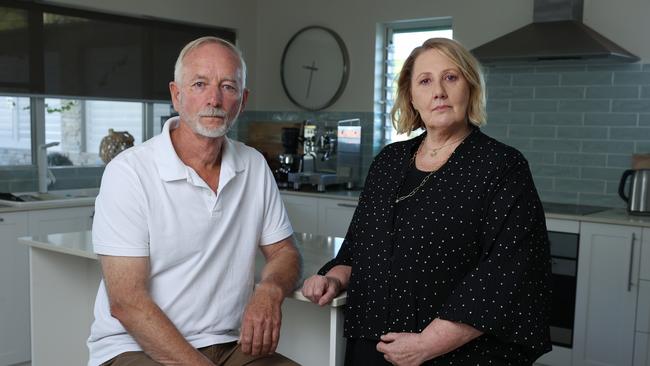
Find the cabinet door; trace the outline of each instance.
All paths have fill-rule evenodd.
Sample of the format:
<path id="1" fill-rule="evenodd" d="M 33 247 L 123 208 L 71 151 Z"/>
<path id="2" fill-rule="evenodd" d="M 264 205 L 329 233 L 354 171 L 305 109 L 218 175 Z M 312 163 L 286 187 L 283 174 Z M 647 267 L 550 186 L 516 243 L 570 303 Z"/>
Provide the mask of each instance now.
<path id="1" fill-rule="evenodd" d="M 627 366 L 633 363 L 636 304 L 638 291 L 638 269 L 641 228 L 601 224 L 581 223 L 577 284 L 573 360 L 573 366 Z"/>
<path id="2" fill-rule="evenodd" d="M 311 197 L 282 193 L 282 198 L 290 221 L 295 232 L 311 233 L 312 234 L 318 233 L 318 212 L 317 207 L 319 199 Z"/>
<path id="3" fill-rule="evenodd" d="M 635 340 L 635 349 L 634 362 L 633 366 L 650 366 L 650 338 L 648 333 L 643 333 L 637 332 Z"/>
<path id="4" fill-rule="evenodd" d="M 70 232 L 89 230 L 92 228 L 92 218 L 94 211 L 94 206 L 84 206 L 82 207 L 64 208 L 30 211 L 29 228 L 30 235 Z"/>
<path id="5" fill-rule="evenodd" d="M 319 210 L 318 214 L 319 222 L 319 234 L 324 235 L 341 237 L 345 237 L 354 212 L 357 206 L 357 202 L 349 200 L 335 200 L 323 198 L 319 200 Z"/>
<path id="6" fill-rule="evenodd" d="M 0 365 L 9 365 L 30 360 L 30 341 L 29 330 L 30 326 L 29 313 L 29 281 L 28 250 L 27 246 L 18 243 L 16 238 L 28 235 L 28 228 L 27 212 L 15 212 L 13 213 L 0 213 Z"/>
<path id="7" fill-rule="evenodd" d="M 641 255 L 640 276 L 641 279 L 650 280 L 650 229 L 644 227 L 643 232 L 643 242 L 641 250 Z"/>

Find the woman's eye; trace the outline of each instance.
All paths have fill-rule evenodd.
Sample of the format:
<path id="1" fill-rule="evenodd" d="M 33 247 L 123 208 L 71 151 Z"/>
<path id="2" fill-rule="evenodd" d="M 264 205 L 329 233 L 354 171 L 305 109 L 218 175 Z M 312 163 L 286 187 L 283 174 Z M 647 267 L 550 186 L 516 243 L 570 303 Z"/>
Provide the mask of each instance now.
<path id="1" fill-rule="evenodd" d="M 449 74 L 445 76 L 445 80 L 452 81 L 456 81 L 458 78 L 458 76 L 454 74 Z"/>
<path id="2" fill-rule="evenodd" d="M 427 78 L 423 79 L 422 78 L 419 82 L 419 84 L 424 85 L 426 85 L 430 83 L 431 81 L 431 79 Z"/>

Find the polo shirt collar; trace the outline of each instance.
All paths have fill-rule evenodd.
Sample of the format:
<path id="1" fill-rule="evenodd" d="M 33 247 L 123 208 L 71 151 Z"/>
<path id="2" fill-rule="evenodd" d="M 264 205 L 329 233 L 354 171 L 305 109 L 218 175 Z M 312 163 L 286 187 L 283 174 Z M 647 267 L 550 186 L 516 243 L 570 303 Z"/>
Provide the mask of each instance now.
<path id="1" fill-rule="evenodd" d="M 172 117 L 166 121 L 163 127 L 160 138 L 154 144 L 155 162 L 159 172 L 160 178 L 166 181 L 170 181 L 188 179 L 188 168 L 178 156 L 173 146 L 171 139 L 170 131 L 176 128 L 181 123 L 179 117 Z M 236 146 L 226 135 L 222 149 L 222 157 L 220 179 L 220 185 L 222 186 L 235 176 L 238 173 L 245 170 L 243 162 L 236 152 Z"/>

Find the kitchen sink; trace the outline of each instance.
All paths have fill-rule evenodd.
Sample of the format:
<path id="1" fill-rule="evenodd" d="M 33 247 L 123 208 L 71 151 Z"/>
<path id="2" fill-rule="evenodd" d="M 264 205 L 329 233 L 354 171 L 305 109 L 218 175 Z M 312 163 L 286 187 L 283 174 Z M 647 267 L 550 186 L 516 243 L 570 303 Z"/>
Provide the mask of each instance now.
<path id="1" fill-rule="evenodd" d="M 84 189 L 62 190 L 52 191 L 45 193 L 32 192 L 10 193 L 0 193 L 0 205 L 5 206 L 19 207 L 40 206 L 44 204 L 57 204 L 66 202 L 73 203 L 79 203 L 87 201 L 91 204 L 94 200 L 98 193 L 98 188 L 92 188 L 90 189 Z"/>

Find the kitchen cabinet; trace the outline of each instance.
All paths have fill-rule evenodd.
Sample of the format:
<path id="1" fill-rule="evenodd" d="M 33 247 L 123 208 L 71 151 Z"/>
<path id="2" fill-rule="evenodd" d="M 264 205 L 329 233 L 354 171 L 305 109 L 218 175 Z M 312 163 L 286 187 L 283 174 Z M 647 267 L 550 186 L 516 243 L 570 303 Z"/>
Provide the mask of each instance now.
<path id="1" fill-rule="evenodd" d="M 290 221 L 294 231 L 314 234 L 318 232 L 318 199 L 313 197 L 287 194 L 283 193 L 282 198 Z"/>
<path id="2" fill-rule="evenodd" d="M 323 235 L 342 237 L 346 235 L 348 228 L 357 205 L 357 201 L 328 199 L 323 198 L 318 201 L 318 234 Z"/>
<path id="3" fill-rule="evenodd" d="M 643 238 L 641 250 L 640 276 L 639 287 L 639 292 L 637 310 L 636 328 L 634 358 L 634 366 L 650 366 L 650 229 L 643 228 Z"/>
<path id="4" fill-rule="evenodd" d="M 17 238 L 28 234 L 28 212 L 12 212 L 10 213 L 0 213 L 0 365 L 9 365 L 30 360 L 29 313 L 29 283 L 28 250 L 26 246 L 18 245 Z"/>
<path id="5" fill-rule="evenodd" d="M 621 366 L 633 365 L 635 337 L 635 323 L 639 285 L 639 268 L 641 228 L 629 226 L 589 223 L 581 222 L 576 301 L 576 309 L 572 366 Z"/>
<path id="6" fill-rule="evenodd" d="M 282 198 L 294 231 L 322 235 L 344 237 L 346 233 L 357 205 L 357 200 L 346 200 L 300 195 L 282 192 Z"/>
<path id="7" fill-rule="evenodd" d="M 31 360 L 30 352 L 29 279 L 29 263 L 27 247 L 18 243 L 17 238 L 22 236 L 85 230 L 89 230 L 92 224 L 93 206 L 0 213 L 0 366 L 10 365 Z"/>
<path id="8" fill-rule="evenodd" d="M 650 366 L 650 336 L 646 333 L 637 333 L 635 340 L 635 348 L 634 361 L 633 366 Z"/>

